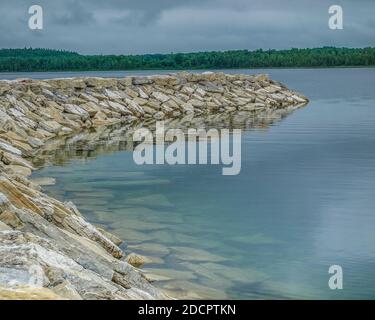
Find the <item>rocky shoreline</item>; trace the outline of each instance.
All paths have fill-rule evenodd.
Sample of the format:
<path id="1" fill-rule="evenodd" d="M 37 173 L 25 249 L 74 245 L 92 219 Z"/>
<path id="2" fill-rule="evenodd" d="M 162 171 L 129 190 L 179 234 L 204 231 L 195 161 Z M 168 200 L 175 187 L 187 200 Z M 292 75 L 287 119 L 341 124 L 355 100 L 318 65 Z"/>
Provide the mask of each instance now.
<path id="1" fill-rule="evenodd" d="M 137 263 L 126 257 L 120 248 L 121 240 L 104 230 L 98 228 L 87 222 L 72 202 L 63 203 L 46 195 L 38 183 L 28 178 L 35 169 L 36 158 L 42 166 L 47 156 L 42 152 L 52 141 L 65 142 L 69 136 L 73 139 L 93 128 L 104 128 L 115 125 L 125 129 L 140 121 L 146 124 L 157 120 L 188 119 L 196 115 L 202 118 L 229 114 L 238 115 L 239 119 L 245 114 L 255 115 L 266 111 L 285 110 L 302 106 L 308 102 L 307 98 L 270 79 L 265 75 L 228 75 L 220 73 L 193 74 L 184 72 L 163 76 L 129 77 L 119 79 L 107 78 L 81 78 L 42 80 L 19 79 L 14 81 L 0 81 L 0 299 L 169 299 L 167 295 L 155 288 L 141 271 L 132 265 Z"/>

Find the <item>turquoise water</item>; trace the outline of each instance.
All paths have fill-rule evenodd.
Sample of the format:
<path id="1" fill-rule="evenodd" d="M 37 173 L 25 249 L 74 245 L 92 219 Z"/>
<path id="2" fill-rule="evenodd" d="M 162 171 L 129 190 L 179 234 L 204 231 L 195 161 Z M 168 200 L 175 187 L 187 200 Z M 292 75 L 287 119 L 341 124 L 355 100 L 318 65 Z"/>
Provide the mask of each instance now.
<path id="1" fill-rule="evenodd" d="M 133 251 L 149 258 L 149 262 L 142 267 L 156 285 L 177 298 L 232 298 L 236 299 L 281 298 L 323 299 L 360 298 L 370 299 L 375 297 L 375 69 L 295 69 L 291 70 L 266 70 L 272 77 L 307 95 L 311 100 L 310 104 L 263 128 L 247 128 L 242 137 L 242 170 L 238 176 L 222 176 L 220 166 L 203 166 L 135 165 L 130 151 L 76 154 L 58 165 L 48 166 L 34 174 L 34 177 L 56 177 L 57 185 L 44 187 L 48 193 L 62 200 L 72 200 L 89 221 L 105 227 L 125 240 L 124 251 Z M 328 268 L 332 265 L 340 265 L 343 269 L 344 290 L 330 290 Z"/>

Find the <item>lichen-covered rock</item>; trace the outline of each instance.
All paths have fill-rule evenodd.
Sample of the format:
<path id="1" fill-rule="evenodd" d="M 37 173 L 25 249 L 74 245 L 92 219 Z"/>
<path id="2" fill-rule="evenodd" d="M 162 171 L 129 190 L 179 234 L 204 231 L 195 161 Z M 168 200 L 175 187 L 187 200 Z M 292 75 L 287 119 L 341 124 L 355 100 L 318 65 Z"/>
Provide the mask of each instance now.
<path id="1" fill-rule="evenodd" d="M 147 261 L 148 260 L 144 257 L 140 255 L 134 253 L 130 253 L 126 258 L 126 261 L 131 265 L 135 267 L 139 267 L 146 263 Z"/>

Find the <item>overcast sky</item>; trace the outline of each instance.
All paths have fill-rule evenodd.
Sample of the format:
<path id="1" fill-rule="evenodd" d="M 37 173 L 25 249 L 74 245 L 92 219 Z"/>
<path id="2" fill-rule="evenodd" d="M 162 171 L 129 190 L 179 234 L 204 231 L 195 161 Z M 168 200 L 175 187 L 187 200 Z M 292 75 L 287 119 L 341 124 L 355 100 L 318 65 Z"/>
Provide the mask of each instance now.
<path id="1" fill-rule="evenodd" d="M 375 0 L 31 0 L 0 0 L 1 23 L 0 44 L 1 48 L 39 47 L 71 50 L 86 54 L 112 54 L 161 53 L 216 50 L 270 48 L 312 47 L 328 45 L 354 47 L 375 46 Z M 44 10 L 44 29 L 40 31 L 31 31 L 28 27 L 28 8 L 33 4 L 40 4 Z M 333 4 L 342 5 L 344 12 L 344 29 L 333 31 L 328 28 L 328 7 Z"/>

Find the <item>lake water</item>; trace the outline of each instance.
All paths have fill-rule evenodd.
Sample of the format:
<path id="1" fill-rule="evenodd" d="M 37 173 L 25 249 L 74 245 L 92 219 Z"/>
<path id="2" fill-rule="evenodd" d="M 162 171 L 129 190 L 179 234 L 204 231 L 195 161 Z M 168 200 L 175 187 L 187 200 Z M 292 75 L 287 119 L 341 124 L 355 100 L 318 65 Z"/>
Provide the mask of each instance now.
<path id="1" fill-rule="evenodd" d="M 146 255 L 151 261 L 142 268 L 150 277 L 159 280 L 154 283 L 177 298 L 227 298 L 240 299 L 295 298 L 308 299 L 375 298 L 375 69 L 272 69 L 255 71 L 269 73 L 272 77 L 303 93 L 312 100 L 308 105 L 265 128 L 248 128 L 242 135 L 242 170 L 238 176 L 222 176 L 219 166 L 203 166 L 135 165 L 130 151 L 109 152 L 83 159 L 76 155 L 60 165 L 48 166 L 34 174 L 34 177 L 55 177 L 58 184 L 44 188 L 48 193 L 62 200 L 72 200 L 89 221 L 105 227 L 125 240 L 124 250 Z M 340 265 L 343 270 L 344 290 L 330 290 L 328 286 L 330 265 Z M 248 69 L 228 72 L 251 73 Z"/>

